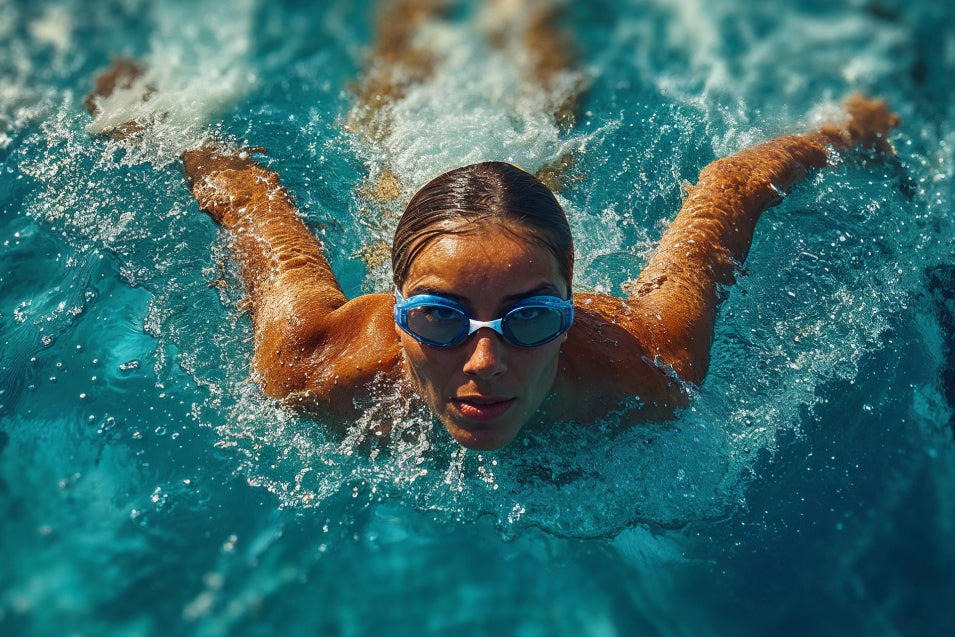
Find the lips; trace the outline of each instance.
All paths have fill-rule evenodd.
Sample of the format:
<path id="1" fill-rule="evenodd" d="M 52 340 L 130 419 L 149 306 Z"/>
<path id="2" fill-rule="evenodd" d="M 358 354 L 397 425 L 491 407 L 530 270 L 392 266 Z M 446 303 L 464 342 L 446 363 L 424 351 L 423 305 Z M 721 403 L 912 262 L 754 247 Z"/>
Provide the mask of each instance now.
<path id="1" fill-rule="evenodd" d="M 477 396 L 450 400 L 460 415 L 467 419 L 475 421 L 489 421 L 494 420 L 504 415 L 516 401 L 516 398 L 478 397 Z"/>

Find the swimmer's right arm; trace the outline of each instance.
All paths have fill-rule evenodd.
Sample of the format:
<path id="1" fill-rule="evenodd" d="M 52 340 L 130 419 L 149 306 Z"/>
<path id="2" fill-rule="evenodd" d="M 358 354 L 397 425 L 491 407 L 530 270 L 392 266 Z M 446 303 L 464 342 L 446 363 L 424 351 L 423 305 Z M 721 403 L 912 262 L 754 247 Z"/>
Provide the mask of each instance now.
<path id="1" fill-rule="evenodd" d="M 658 249 L 636 281 L 629 286 L 631 296 L 628 303 L 639 316 L 646 331 L 643 336 L 651 351 L 672 366 L 681 379 L 699 385 L 707 370 L 716 312 L 723 286 L 732 284 L 749 250 L 756 224 L 763 211 L 779 202 L 783 193 L 813 170 L 828 166 L 832 152 L 850 151 L 859 146 L 882 150 L 888 149 L 887 133 L 900 121 L 883 103 L 857 96 L 846 102 L 849 119 L 844 125 L 827 125 L 814 132 L 777 138 L 710 164 L 701 171 L 698 183 L 689 189 L 679 213 L 661 240 Z"/>
<path id="2" fill-rule="evenodd" d="M 224 153 L 214 146 L 186 152 L 183 159 L 189 185 L 200 207 L 234 235 L 233 251 L 241 266 L 243 279 L 250 297 L 255 340 L 254 365 L 264 392 L 272 397 L 341 412 L 349 410 L 356 387 L 371 381 L 378 372 L 395 370 L 398 359 L 398 346 L 391 313 L 391 295 L 367 295 L 348 301 L 322 251 L 322 245 L 303 223 L 290 193 L 280 183 L 278 174 L 259 165 L 246 151 Z"/>
<path id="3" fill-rule="evenodd" d="M 267 289 L 296 287 L 300 284 L 286 279 L 300 280 L 307 277 L 309 301 L 328 312 L 345 304 L 346 299 L 316 237 L 304 226 L 291 195 L 280 182 L 278 174 L 262 167 L 250 155 L 258 149 L 222 153 L 216 145 L 184 152 L 183 161 L 188 184 L 200 207 L 235 237 L 234 251 L 243 266 L 242 274 L 246 287 L 254 301 L 267 294 Z"/>
<path id="4" fill-rule="evenodd" d="M 246 152 L 227 152 L 213 145 L 184 153 L 184 168 L 192 191 L 202 209 L 233 234 L 235 242 L 233 246 L 250 298 L 255 341 L 254 364 L 262 390 L 271 397 L 341 413 L 351 412 L 356 388 L 379 379 L 379 372 L 394 373 L 399 361 L 399 348 L 391 311 L 393 301 L 391 295 L 368 295 L 347 301 L 319 243 L 302 222 L 290 193 L 281 185 L 278 174 L 262 167 Z M 98 114 L 101 103 L 119 89 L 131 89 L 147 69 L 136 61 L 120 58 L 97 78 L 96 86 L 84 103 L 92 115 Z M 144 132 L 146 125 L 132 121 L 102 132 L 117 139 Z M 145 100 L 152 89 L 146 86 Z"/>

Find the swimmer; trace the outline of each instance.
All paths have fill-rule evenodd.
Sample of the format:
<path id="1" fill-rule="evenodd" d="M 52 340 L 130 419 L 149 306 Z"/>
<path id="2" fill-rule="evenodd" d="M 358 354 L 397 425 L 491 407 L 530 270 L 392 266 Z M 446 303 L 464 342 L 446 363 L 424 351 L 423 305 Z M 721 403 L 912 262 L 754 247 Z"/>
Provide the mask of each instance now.
<path id="1" fill-rule="evenodd" d="M 629 401 L 639 417 L 663 420 L 688 403 L 686 386 L 699 386 L 707 371 L 721 287 L 730 285 L 747 254 L 760 213 L 779 202 L 783 193 L 814 170 L 828 166 L 834 153 L 887 148 L 886 134 L 900 122 L 881 102 L 855 96 L 846 103 L 848 118 L 842 125 L 829 124 L 814 132 L 777 138 L 707 165 L 639 278 L 627 286 L 627 298 L 572 292 L 573 243 L 566 216 L 551 192 L 533 176 L 500 161 L 469 165 L 438 176 L 415 193 L 400 219 L 392 248 L 394 292 L 346 299 L 317 239 L 306 228 L 277 174 L 260 166 L 247 152 L 225 152 L 214 146 L 184 153 L 185 176 L 200 206 L 235 237 L 234 249 L 250 297 L 255 339 L 254 369 L 264 393 L 289 404 L 354 417 L 354 399 L 382 381 L 400 384 L 430 407 L 455 440 L 469 449 L 488 450 L 506 446 L 527 423 L 572 420 L 585 424 Z"/>
<path id="2" fill-rule="evenodd" d="M 353 420 L 357 415 L 356 400 L 385 384 L 395 385 L 412 400 L 426 403 L 458 444 L 476 450 L 498 449 L 510 443 L 526 424 L 560 421 L 590 422 L 625 405 L 643 420 L 667 419 L 689 402 L 687 388 L 701 385 L 707 370 L 721 289 L 732 283 L 747 254 L 759 216 L 812 171 L 828 166 L 835 155 L 865 148 L 877 153 L 889 149 L 887 133 L 900 122 L 884 103 L 857 96 L 846 102 L 846 120 L 808 133 L 777 138 L 707 165 L 640 276 L 626 287 L 627 297 L 573 292 L 573 241 L 565 214 L 550 190 L 538 178 L 508 163 L 486 162 L 457 168 L 432 179 L 412 197 L 399 221 L 391 250 L 394 291 L 346 298 L 324 254 L 324 246 L 306 227 L 278 174 L 260 165 L 252 156 L 257 149 L 232 151 L 215 144 L 186 152 L 182 158 L 187 182 L 200 207 L 235 238 L 233 247 L 249 296 L 254 335 L 253 373 L 265 394 L 292 406 Z"/>

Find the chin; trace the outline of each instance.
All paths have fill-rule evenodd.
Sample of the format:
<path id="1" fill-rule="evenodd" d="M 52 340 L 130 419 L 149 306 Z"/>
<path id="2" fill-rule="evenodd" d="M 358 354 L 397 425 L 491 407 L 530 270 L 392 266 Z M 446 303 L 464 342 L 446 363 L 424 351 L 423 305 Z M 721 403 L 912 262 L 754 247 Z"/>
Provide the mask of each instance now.
<path id="1" fill-rule="evenodd" d="M 467 449 L 477 451 L 491 451 L 503 448 L 513 441 L 520 429 L 509 426 L 476 425 L 470 424 L 463 426 L 457 423 L 449 423 L 445 422 L 444 425 L 456 442 Z"/>

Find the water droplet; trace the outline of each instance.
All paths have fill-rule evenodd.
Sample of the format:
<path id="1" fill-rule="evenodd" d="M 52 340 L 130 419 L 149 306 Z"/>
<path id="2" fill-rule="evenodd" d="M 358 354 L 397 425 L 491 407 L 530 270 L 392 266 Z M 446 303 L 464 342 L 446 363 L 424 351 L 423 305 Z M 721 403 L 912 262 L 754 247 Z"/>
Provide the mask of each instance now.
<path id="1" fill-rule="evenodd" d="M 222 553 L 230 553 L 234 551 L 236 543 L 238 539 L 236 535 L 232 533 L 227 539 L 222 546 Z"/>

